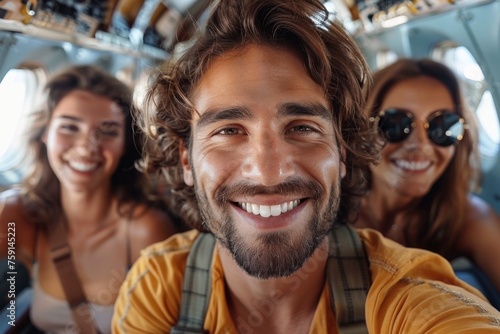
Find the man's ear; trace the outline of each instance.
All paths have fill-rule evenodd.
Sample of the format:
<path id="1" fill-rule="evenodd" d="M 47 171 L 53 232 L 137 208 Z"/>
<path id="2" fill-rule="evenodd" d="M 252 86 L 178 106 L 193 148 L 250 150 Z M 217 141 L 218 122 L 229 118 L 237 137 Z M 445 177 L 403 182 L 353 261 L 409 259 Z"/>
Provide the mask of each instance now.
<path id="1" fill-rule="evenodd" d="M 341 178 L 344 178 L 346 174 L 346 167 L 345 163 L 346 159 L 346 152 L 345 147 L 341 147 L 340 150 L 341 154 L 340 165 L 340 174 Z"/>
<path id="2" fill-rule="evenodd" d="M 182 141 L 181 139 L 179 143 L 179 147 L 180 161 L 183 169 L 183 173 L 184 181 L 188 186 L 192 186 L 194 185 L 194 181 L 192 172 L 189 160 L 189 152 L 187 148 L 185 147 L 183 139 Z"/>

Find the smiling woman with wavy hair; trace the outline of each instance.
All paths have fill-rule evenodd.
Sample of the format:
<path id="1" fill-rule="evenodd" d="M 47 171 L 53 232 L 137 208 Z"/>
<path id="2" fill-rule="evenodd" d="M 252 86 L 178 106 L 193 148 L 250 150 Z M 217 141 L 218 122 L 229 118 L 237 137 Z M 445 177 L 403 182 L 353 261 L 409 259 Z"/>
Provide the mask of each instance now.
<path id="1" fill-rule="evenodd" d="M 33 298 L 31 308 L 31 319 L 38 328 L 54 333 L 66 333 L 80 321 L 72 316 L 67 292 L 63 288 L 63 280 L 80 281 L 91 315 L 85 320 L 102 333 L 109 333 L 115 298 L 128 269 L 138 256 L 141 249 L 154 242 L 163 240 L 178 230 L 166 211 L 157 208 L 157 201 L 148 198 L 155 193 L 145 176 L 134 167 L 141 154 L 137 146 L 141 142 L 131 117 L 132 97 L 130 89 L 112 75 L 93 66 L 83 65 L 72 67 L 54 75 L 46 85 L 43 108 L 33 114 L 28 131 L 28 146 L 31 152 L 26 176 L 21 185 L 0 195 L 0 225 L 5 232 L 9 222 L 15 222 L 17 231 L 16 252 L 18 259 L 30 268 L 33 285 Z M 67 276 L 60 279 L 53 259 L 54 233 L 62 227 L 63 239 L 69 246 L 69 257 L 77 273 L 76 277 Z M 1 256 L 7 251 L 5 234 L 0 236 Z"/>
<path id="2" fill-rule="evenodd" d="M 490 206 L 473 193 L 479 189 L 480 177 L 476 118 L 464 103 L 458 80 L 453 72 L 445 65 L 429 59 L 401 59 L 373 74 L 374 86 L 367 100 L 366 110 L 380 134 L 377 144 L 381 150 L 381 163 L 372 166 L 369 180 L 370 192 L 362 201 L 361 211 L 355 226 L 373 228 L 404 245 L 432 250 L 451 260 L 461 256 L 467 257 L 487 274 L 500 292 L 500 271 L 495 254 L 500 255 L 500 218 Z"/>

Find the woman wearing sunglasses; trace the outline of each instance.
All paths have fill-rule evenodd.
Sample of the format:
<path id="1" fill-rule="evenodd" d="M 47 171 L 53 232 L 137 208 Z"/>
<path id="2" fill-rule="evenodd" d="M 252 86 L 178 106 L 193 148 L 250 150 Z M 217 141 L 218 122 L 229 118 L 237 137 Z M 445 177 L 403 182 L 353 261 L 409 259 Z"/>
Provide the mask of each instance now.
<path id="1" fill-rule="evenodd" d="M 458 82 L 452 71 L 444 65 L 431 60 L 418 60 L 402 59 L 374 74 L 374 85 L 367 102 L 367 108 L 374 126 L 380 133 L 381 160 L 379 164 L 371 167 L 370 192 L 362 201 L 360 213 L 354 226 L 370 227 L 378 230 L 388 237 L 406 246 L 424 248 L 438 253 L 451 260 L 461 256 L 467 257 L 488 276 L 499 292 L 500 290 L 500 267 L 497 262 L 500 255 L 500 219 L 494 210 L 472 192 L 477 190 L 480 174 L 474 118 L 463 104 Z"/>

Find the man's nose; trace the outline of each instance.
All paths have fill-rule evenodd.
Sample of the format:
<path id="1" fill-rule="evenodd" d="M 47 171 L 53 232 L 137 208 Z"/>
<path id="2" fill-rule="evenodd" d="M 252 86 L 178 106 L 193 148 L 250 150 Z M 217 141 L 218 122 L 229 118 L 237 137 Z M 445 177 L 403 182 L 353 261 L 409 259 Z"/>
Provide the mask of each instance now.
<path id="1" fill-rule="evenodd" d="M 279 184 L 295 173 L 294 155 L 291 149 L 291 144 L 287 143 L 285 139 L 276 134 L 263 133 L 250 139 L 248 150 L 242 170 L 242 174 L 246 178 L 252 179 L 262 185 L 271 186 Z"/>

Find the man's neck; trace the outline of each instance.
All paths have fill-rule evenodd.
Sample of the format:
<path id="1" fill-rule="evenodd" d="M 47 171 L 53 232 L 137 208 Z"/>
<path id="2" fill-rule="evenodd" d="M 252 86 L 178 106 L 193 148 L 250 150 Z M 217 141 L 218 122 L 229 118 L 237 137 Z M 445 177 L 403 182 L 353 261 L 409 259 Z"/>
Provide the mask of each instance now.
<path id="1" fill-rule="evenodd" d="M 247 326 L 259 333 L 308 333 L 324 287 L 326 267 L 328 255 L 328 240 L 326 238 L 301 268 L 290 277 L 264 280 L 249 276 L 238 266 L 227 249 L 220 246 L 219 252 L 227 286 L 226 295 L 228 308 L 231 314 L 235 328 L 249 331 Z"/>

